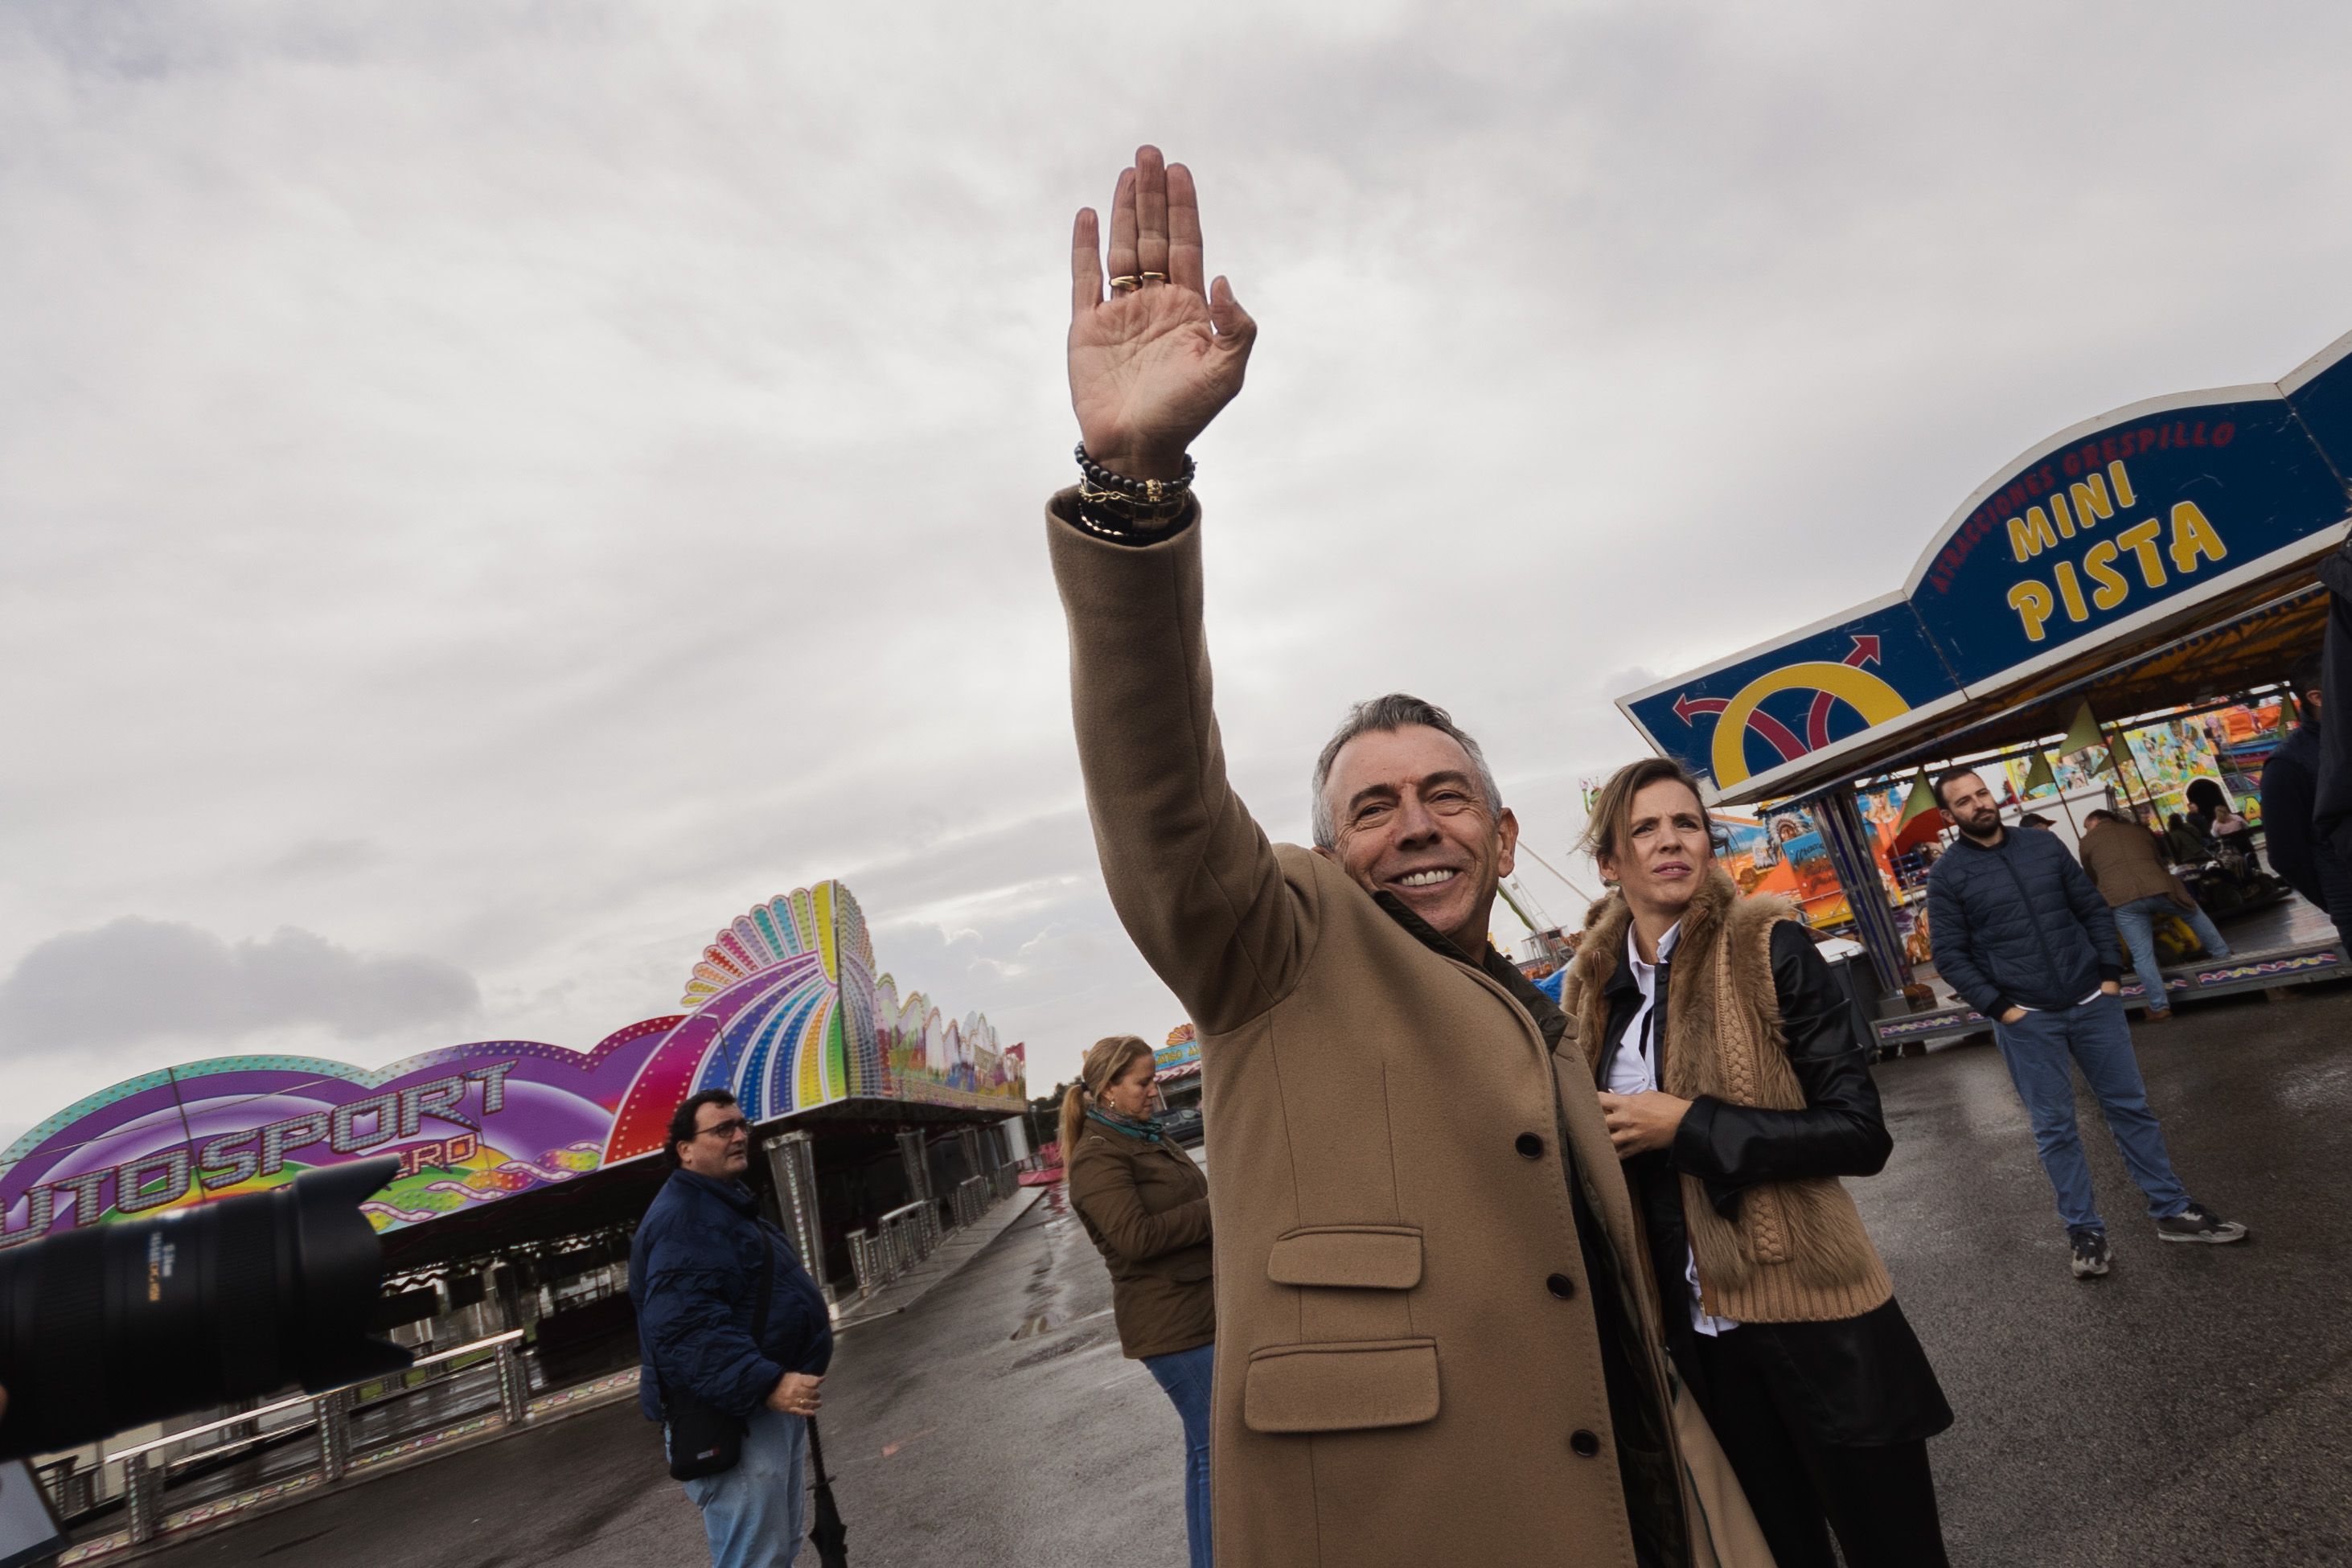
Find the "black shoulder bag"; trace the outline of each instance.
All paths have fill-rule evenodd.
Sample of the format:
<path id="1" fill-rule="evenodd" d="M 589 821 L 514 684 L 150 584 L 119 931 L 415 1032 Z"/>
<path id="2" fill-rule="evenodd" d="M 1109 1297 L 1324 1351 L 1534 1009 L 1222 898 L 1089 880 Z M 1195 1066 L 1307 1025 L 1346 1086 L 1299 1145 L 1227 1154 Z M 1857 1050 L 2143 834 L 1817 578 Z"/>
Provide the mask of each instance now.
<path id="1" fill-rule="evenodd" d="M 740 1464 L 746 1421 L 709 1403 L 688 1388 L 673 1393 L 656 1369 L 656 1381 L 665 1411 L 670 1475 L 678 1481 L 688 1481 L 730 1471 Z M 755 1348 L 763 1351 L 770 1301 L 772 1292 L 773 1248 L 763 1228 L 760 1233 L 762 1254 L 752 1335 Z"/>

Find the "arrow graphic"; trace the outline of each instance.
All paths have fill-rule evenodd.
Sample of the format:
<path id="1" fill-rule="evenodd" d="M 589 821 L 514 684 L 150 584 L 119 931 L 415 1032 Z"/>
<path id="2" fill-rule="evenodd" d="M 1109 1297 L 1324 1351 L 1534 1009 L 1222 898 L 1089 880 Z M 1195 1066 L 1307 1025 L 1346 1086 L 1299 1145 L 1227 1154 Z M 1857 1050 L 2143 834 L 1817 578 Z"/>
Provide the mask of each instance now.
<path id="1" fill-rule="evenodd" d="M 1822 690 L 1817 694 L 1809 711 L 1807 728 L 1808 750 L 1819 750 L 1829 743 L 1828 722 L 1834 700 L 1831 693 Z M 1881 638 L 1874 635 L 1853 635 L 1853 647 L 1842 662 L 1856 668 L 1881 662 Z"/>
<path id="2" fill-rule="evenodd" d="M 1759 710 L 1750 717 L 1749 724 L 1780 752 L 1784 759 L 1801 755 L 1808 749 L 1795 733 L 1780 721 Z M 1686 725 L 1693 723 L 1695 715 L 1721 713 L 1730 705 L 1727 699 L 1695 699 L 1685 696 L 1676 699 L 1675 712 Z"/>

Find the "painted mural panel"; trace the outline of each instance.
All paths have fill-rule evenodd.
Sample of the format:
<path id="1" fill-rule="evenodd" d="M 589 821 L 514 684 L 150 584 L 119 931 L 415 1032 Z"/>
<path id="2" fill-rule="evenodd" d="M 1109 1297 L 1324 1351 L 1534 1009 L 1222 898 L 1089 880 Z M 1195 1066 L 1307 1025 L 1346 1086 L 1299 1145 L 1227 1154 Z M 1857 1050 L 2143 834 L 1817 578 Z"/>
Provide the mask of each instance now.
<path id="1" fill-rule="evenodd" d="M 1021 1047 L 1003 1050 L 984 1017 L 949 1022 L 918 992 L 901 1007 L 889 976 L 877 977 L 866 921 L 848 889 L 829 881 L 761 904 L 719 933 L 690 971 L 680 1013 L 632 1023 L 584 1052 L 530 1040 L 481 1041 L 436 1049 L 372 1070 L 320 1058 L 226 1056 L 141 1076 L 100 1090 L 42 1121 L 0 1155 L 0 1247 L 19 1245 L 54 1229 L 162 1212 L 283 1184 L 317 1166 L 389 1154 L 402 1161 L 399 1177 L 362 1208 L 380 1231 L 415 1225 L 657 1152 L 673 1106 L 695 1089 L 727 1087 L 760 1122 L 850 1097 L 1020 1110 L 1025 1095 Z"/>

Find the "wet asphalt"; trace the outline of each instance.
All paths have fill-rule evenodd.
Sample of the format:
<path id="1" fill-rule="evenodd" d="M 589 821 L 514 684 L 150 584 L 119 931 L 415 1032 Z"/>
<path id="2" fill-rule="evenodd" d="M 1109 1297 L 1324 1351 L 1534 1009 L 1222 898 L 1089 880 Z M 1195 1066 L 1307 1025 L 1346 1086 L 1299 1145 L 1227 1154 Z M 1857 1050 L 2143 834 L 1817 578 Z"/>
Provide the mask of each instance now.
<path id="1" fill-rule="evenodd" d="M 2109 1277 L 2076 1282 L 2022 1110 L 1990 1044 L 1966 1044 L 1877 1069 L 1897 1145 L 1887 1171 L 1853 1187 L 1958 1418 L 1931 1447 L 1954 1563 L 2278 1568 L 2352 1563 L 2352 1321 L 2344 1296 L 2352 1237 L 2343 1176 L 2352 1154 L 2352 987 L 2184 1005 L 2173 1023 L 2137 1027 L 2144 1071 L 2179 1170 L 2194 1195 L 2253 1229 L 2248 1241 L 2223 1248 L 2161 1243 L 2087 1100 L 2085 1139 L 2116 1256 Z M 825 1441 L 858 1568 L 1179 1567 L 1184 1562 L 1178 1420 L 1142 1368 L 1119 1357 L 1101 1265 L 1067 1216 L 1043 1205 L 909 1312 L 845 1335 L 826 1389 Z M 267 1563 L 272 1568 L 502 1568 L 705 1563 L 698 1515 L 663 1474 L 652 1429 L 622 1404 L 270 1515 L 147 1560 L 168 1565 Z"/>

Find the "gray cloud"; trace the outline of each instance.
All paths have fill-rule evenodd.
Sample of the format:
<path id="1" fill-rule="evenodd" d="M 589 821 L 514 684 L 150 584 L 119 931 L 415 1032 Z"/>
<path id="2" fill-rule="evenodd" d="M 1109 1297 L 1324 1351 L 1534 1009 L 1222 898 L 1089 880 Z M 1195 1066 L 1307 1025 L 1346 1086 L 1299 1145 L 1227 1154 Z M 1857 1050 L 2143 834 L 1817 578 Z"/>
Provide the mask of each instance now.
<path id="1" fill-rule="evenodd" d="M 161 1037 L 204 1038 L 311 1025 L 342 1037 L 365 1038 L 397 1030 L 456 1024 L 478 1011 L 480 996 L 474 978 L 454 965 L 426 957 L 360 954 L 306 931 L 287 928 L 264 940 L 231 942 L 192 925 L 125 916 L 91 931 L 58 934 L 31 948 L 0 985 L 0 1033 L 17 1058 L 84 1047 L 120 1047 Z"/>
<path id="2" fill-rule="evenodd" d="M 359 952 L 445 953 L 481 978 L 485 1027 L 576 1046 L 672 1005 L 700 945 L 753 900 L 830 875 L 858 891 L 893 973 L 959 1014 L 981 1006 L 1050 1081 L 1097 1035 L 1172 1023 L 1177 1008 L 1125 943 L 1094 873 L 1068 730 L 1066 650 L 1038 515 L 1072 439 L 1061 362 L 1067 220 L 1150 137 L 1202 178 L 1210 254 L 1265 326 L 1247 391 L 1199 446 L 1221 716 L 1243 794 L 1276 837 L 1303 832 L 1306 764 L 1349 700 L 1402 688 L 1445 703 L 1483 740 L 1530 839 L 1550 858 L 1579 826 L 1575 784 L 1639 749 L 1609 697 L 1885 591 L 1970 488 L 2043 434 L 2143 395 L 2277 376 L 2352 323 L 2352 226 L 2335 140 L 2352 11 L 2313 3 L 2152 17 L 2131 5 L 1483 6 L 1226 0 L 1075 23 L 1066 5 L 858 7 L 393 0 L 155 5 L 21 0 L 0 21 L 0 727 L 18 764 L 0 783 L 0 964 L 131 909 L 168 909 L 213 931 L 327 931 Z M 1554 916 L 1573 899 L 1531 872 Z"/>

